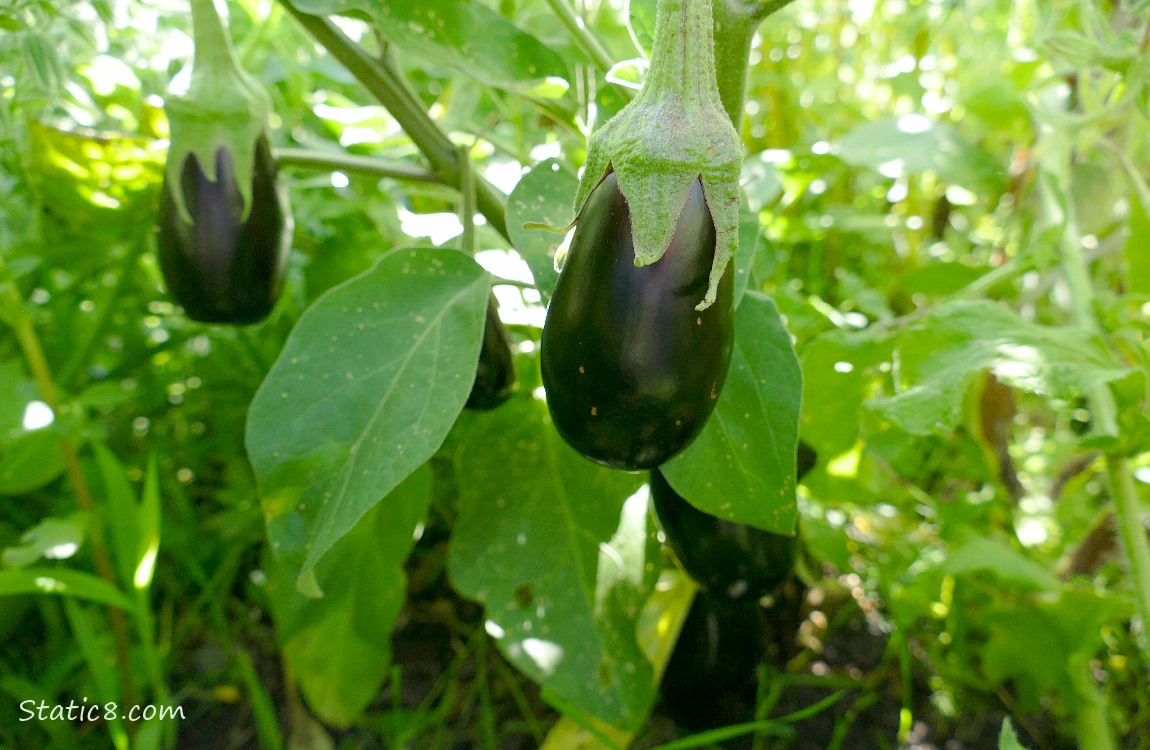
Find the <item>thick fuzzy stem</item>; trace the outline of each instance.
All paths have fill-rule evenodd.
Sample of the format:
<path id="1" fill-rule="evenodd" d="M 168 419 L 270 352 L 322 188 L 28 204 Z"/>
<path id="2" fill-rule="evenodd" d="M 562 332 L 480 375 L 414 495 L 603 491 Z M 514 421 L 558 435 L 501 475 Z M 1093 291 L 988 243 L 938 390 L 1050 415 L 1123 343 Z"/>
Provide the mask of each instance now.
<path id="1" fill-rule="evenodd" d="M 712 6 L 711 0 L 658 0 L 653 50 L 644 92 L 656 99 L 677 96 L 686 102 L 701 101 L 715 85 L 715 75 Z"/>
<path id="2" fill-rule="evenodd" d="M 226 73 L 237 68 L 238 64 L 232 44 L 216 4 L 216 0 L 191 0 L 194 48 L 193 71 L 197 73 Z"/>

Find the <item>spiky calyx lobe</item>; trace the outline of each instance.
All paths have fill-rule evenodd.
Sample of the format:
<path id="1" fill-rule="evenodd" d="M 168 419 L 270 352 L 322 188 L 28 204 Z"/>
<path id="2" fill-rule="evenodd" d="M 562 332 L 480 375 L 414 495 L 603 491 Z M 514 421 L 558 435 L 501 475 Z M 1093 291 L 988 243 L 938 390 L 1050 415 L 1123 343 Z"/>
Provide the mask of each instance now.
<path id="1" fill-rule="evenodd" d="M 695 309 L 702 310 L 714 303 L 724 271 L 738 248 L 739 177 L 743 151 L 741 141 L 725 112 L 716 86 L 711 0 L 658 0 L 654 43 L 650 67 L 642 89 L 634 100 L 590 137 L 585 168 L 574 203 L 580 214 L 592 192 L 609 172 L 613 172 L 630 207 L 636 266 L 646 266 L 659 260 L 667 250 L 695 179 L 700 180 L 716 231 L 716 250 L 705 295 Z"/>
<path id="2" fill-rule="evenodd" d="M 254 323 L 268 316 L 280 294 L 291 239 L 291 219 L 267 140 L 261 136 L 252 146 L 255 156 L 251 178 L 244 184 L 236 177 L 232 153 L 222 147 L 209 164 L 202 164 L 193 154 L 185 158 L 177 183 L 165 180 L 160 203 L 157 244 L 160 265 L 169 293 L 182 306 L 188 317 L 199 322 L 241 325 Z M 250 196 L 245 217 L 240 185 L 247 185 Z M 177 194 L 183 196 L 184 206 L 177 203 Z"/>
<path id="3" fill-rule="evenodd" d="M 183 193 L 182 172 L 190 159 L 195 158 L 209 183 L 220 181 L 216 171 L 217 155 L 222 149 L 228 152 L 241 202 L 241 218 L 246 219 L 252 207 L 253 173 L 256 155 L 256 144 L 265 136 L 272 109 L 270 96 L 260 83 L 240 66 L 214 0 L 191 0 L 194 43 L 194 60 L 189 86 L 182 94 L 171 92 L 165 97 L 164 107 L 169 121 L 170 141 L 165 178 L 168 185 L 172 186 L 175 205 L 185 221 L 191 221 L 188 196 Z"/>

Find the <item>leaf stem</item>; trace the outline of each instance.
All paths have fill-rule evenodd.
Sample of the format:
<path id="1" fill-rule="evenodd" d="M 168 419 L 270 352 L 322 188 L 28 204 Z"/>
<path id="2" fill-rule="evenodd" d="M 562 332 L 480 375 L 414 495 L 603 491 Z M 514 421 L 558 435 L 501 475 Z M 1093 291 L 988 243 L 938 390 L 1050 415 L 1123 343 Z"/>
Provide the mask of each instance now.
<path id="1" fill-rule="evenodd" d="M 408 182 L 442 183 L 443 179 L 439 174 L 421 169 L 404 162 L 392 162 L 376 158 L 337 152 L 288 148 L 275 149 L 275 157 L 278 167 L 296 167 L 321 171 L 341 171 L 356 172 Z"/>
<path id="2" fill-rule="evenodd" d="M 741 130 L 742 114 L 750 50 L 753 36 L 764 19 L 789 4 L 794 0 L 770 0 L 754 2 L 741 2 L 737 0 L 713 0 L 714 42 L 714 53 L 716 81 L 723 105 L 737 131 Z"/>
<path id="3" fill-rule="evenodd" d="M 566 0 L 547 0 L 548 5 L 567 29 L 576 45 L 591 61 L 598 69 L 601 74 L 605 76 L 614 64 L 613 58 L 606 50 L 600 41 L 586 25 L 581 17 L 576 14 Z M 635 93 L 629 89 L 624 89 L 629 96 Z"/>
<path id="4" fill-rule="evenodd" d="M 1070 292 L 1072 317 L 1075 323 L 1105 339 L 1109 339 L 1094 313 L 1094 293 L 1088 268 L 1081 250 L 1082 244 L 1072 199 L 1073 172 L 1071 168 L 1072 153 L 1068 136 L 1055 133 L 1050 136 L 1050 149 L 1044 157 L 1040 173 L 1043 208 L 1049 220 L 1062 222 L 1061 265 Z M 1106 453 L 1106 463 L 1115 515 L 1133 584 L 1136 610 L 1142 622 L 1143 636 L 1139 641 L 1145 656 L 1150 660 L 1150 638 L 1145 630 L 1150 627 L 1150 548 L 1141 519 L 1141 510 L 1126 457 L 1116 450 Z M 1118 436 L 1117 410 L 1113 394 L 1107 385 L 1099 385 L 1087 393 L 1097 434 Z"/>
<path id="5" fill-rule="evenodd" d="M 431 118 L 394 68 L 370 56 L 328 19 L 302 12 L 288 0 L 279 0 L 284 8 L 340 63 L 357 79 L 371 95 L 385 107 L 428 161 L 443 183 L 458 187 L 460 183 L 460 168 L 456 146 Z M 477 175 L 475 184 L 477 207 L 493 229 L 510 242 L 503 198 L 487 181 Z"/>
<path id="6" fill-rule="evenodd" d="M 41 397 L 55 415 L 60 415 L 62 411 L 56 385 L 35 328 L 15 284 L 10 282 L 0 284 L 0 306 L 16 337 L 17 341 L 40 392 Z M 100 578 L 118 590 L 119 585 L 107 547 L 100 518 L 96 511 L 92 493 L 82 469 L 77 449 L 69 437 L 60 436 L 60 449 L 64 457 L 66 470 L 79 508 L 93 518 L 90 534 L 94 563 Z M 130 662 L 130 642 L 124 613 L 115 607 L 109 607 L 108 612 L 116 643 L 116 656 L 124 705 L 135 705 L 135 695 Z M 4 257 L 0 253 L 0 282 L 9 281 L 8 270 Z"/>

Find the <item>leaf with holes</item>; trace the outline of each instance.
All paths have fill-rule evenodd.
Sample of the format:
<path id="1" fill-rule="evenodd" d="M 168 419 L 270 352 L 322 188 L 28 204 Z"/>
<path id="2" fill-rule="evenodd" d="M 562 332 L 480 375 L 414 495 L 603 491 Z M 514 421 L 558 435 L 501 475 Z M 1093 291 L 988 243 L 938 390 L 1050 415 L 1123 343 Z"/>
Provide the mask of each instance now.
<path id="1" fill-rule="evenodd" d="M 552 694 L 586 712 L 621 728 L 633 728 L 645 719 L 654 697 L 654 675 L 636 637 L 637 620 L 657 576 L 659 552 L 649 526 L 646 494 L 634 494 L 643 478 L 595 466 L 568 447 L 550 425 L 544 403 L 522 396 L 477 419 L 464 437 L 457 460 L 460 506 L 450 550 L 449 569 L 458 591 L 485 604 L 489 631 L 508 659 Z"/>

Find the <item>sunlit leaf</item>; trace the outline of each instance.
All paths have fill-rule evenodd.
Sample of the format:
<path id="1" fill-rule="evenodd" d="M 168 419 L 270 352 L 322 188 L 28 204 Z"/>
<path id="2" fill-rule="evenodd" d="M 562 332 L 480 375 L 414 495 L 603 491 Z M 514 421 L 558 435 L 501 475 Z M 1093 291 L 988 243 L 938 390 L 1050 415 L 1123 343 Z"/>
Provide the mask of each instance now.
<path id="1" fill-rule="evenodd" d="M 493 86 L 509 86 L 534 83 L 548 78 L 567 79 L 566 63 L 556 53 L 481 2 L 462 2 L 456 0 L 316 0 L 295 0 L 294 4 L 303 12 L 318 15 L 365 13 L 375 21 L 375 27 L 390 42 L 433 65 L 446 67 Z"/>
<path id="2" fill-rule="evenodd" d="M 727 379 L 714 412 L 701 434 L 686 450 L 661 468 L 671 486 L 693 505 L 717 517 L 782 534 L 793 534 L 797 513 L 795 494 L 795 462 L 801 391 L 801 373 L 787 332 L 771 299 L 760 292 L 748 291 L 736 313 L 736 340 Z"/>
<path id="3" fill-rule="evenodd" d="M 489 290 L 489 277 L 471 258 L 454 250 L 399 250 L 386 254 L 371 270 L 325 293 L 302 317 L 250 406 L 247 433 L 247 448 L 259 482 L 273 554 L 299 574 L 301 591 L 319 596 L 313 569 L 322 556 L 376 504 L 437 450 L 463 407 L 475 376 Z"/>
<path id="4" fill-rule="evenodd" d="M 1129 370 L 1118 366 L 1097 337 L 1075 327 L 1047 328 L 1025 321 L 1001 305 L 984 301 L 963 301 L 944 305 L 910 326 L 899 338 L 895 354 L 898 395 L 870 402 L 870 407 L 908 432 L 923 435 L 952 430 L 959 420 L 963 393 L 970 378 L 987 369 L 1006 384 L 1023 391 L 1056 397 L 1072 398 L 1085 394 L 1090 388 L 1122 378 Z"/>

